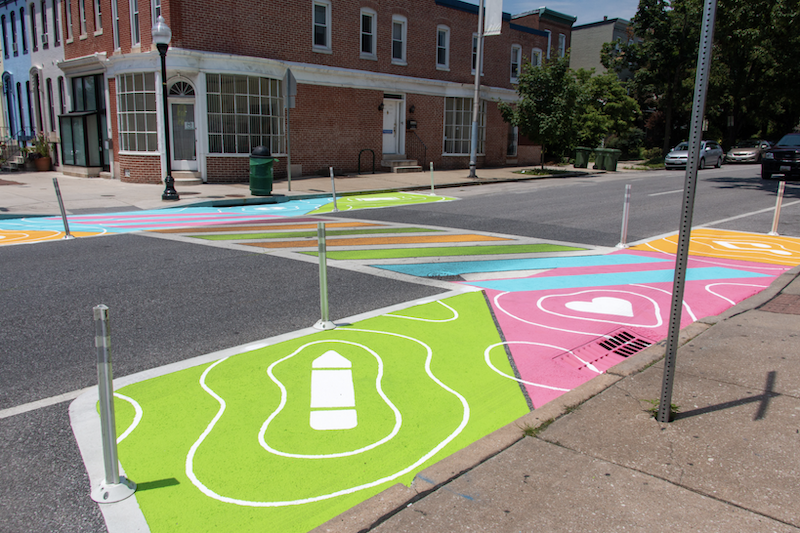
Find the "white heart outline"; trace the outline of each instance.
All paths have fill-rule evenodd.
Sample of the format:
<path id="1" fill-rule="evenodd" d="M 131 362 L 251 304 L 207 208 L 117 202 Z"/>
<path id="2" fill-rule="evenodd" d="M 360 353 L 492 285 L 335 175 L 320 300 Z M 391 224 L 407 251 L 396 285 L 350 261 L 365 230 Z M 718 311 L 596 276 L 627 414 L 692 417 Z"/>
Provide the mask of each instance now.
<path id="1" fill-rule="evenodd" d="M 549 314 L 561 317 L 595 322 L 615 324 L 622 326 L 636 327 L 655 328 L 662 326 L 663 322 L 659 304 L 653 299 L 637 292 L 617 290 L 591 289 L 572 293 L 560 294 L 552 294 L 541 297 L 537 302 L 537 307 L 542 311 Z M 656 320 L 656 324 L 629 323 L 618 321 L 567 315 L 545 309 L 542 305 L 545 299 L 556 297 L 574 296 L 589 293 L 598 293 L 600 292 L 622 294 L 628 294 L 644 298 L 652 303 Z"/>

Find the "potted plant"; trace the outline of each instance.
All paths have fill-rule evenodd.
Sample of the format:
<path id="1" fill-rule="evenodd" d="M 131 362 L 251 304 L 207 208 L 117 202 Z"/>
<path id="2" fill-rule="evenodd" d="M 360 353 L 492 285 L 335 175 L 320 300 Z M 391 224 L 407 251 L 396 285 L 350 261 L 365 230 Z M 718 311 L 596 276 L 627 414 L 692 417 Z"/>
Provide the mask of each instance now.
<path id="1" fill-rule="evenodd" d="M 34 162 L 37 171 L 42 171 L 50 170 L 52 162 L 49 142 L 43 133 L 39 133 L 36 137 L 30 153 L 30 157 Z"/>

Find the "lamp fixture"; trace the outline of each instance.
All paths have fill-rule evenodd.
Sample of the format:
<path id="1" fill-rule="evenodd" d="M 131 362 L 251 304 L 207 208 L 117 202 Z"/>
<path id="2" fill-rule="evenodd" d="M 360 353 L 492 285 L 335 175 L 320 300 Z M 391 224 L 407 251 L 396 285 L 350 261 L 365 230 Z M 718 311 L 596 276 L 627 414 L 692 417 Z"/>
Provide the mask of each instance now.
<path id="1" fill-rule="evenodd" d="M 380 103 L 382 104 L 379 104 L 378 109 L 379 111 L 383 111 L 384 107 L 384 103 Z"/>

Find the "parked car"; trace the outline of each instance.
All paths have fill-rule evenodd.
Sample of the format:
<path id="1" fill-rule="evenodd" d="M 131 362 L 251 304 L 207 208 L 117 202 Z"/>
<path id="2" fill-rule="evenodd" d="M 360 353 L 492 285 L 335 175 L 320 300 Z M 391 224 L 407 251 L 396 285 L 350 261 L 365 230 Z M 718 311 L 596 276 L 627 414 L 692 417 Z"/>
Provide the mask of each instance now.
<path id="1" fill-rule="evenodd" d="M 761 177 L 764 179 L 771 179 L 775 174 L 783 175 L 784 180 L 796 181 L 800 180 L 800 133 L 790 133 L 785 135 L 771 148 L 764 152 L 761 163 Z"/>
<path id="2" fill-rule="evenodd" d="M 719 144 L 714 141 L 702 141 L 698 167 L 701 169 L 705 168 L 707 164 L 712 164 L 719 169 L 723 162 L 725 155 Z M 687 142 L 682 142 L 669 152 L 665 158 L 665 169 L 685 168 L 687 163 L 689 146 Z"/>
<path id="3" fill-rule="evenodd" d="M 763 152 L 771 147 L 769 141 L 754 139 L 741 141 L 728 152 L 725 159 L 727 163 L 760 163 L 763 155 Z"/>

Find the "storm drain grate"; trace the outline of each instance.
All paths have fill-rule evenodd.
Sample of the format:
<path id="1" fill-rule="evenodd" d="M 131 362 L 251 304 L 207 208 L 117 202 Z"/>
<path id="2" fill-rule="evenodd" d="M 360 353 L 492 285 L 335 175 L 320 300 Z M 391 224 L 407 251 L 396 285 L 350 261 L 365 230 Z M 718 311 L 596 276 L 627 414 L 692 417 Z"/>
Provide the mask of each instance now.
<path id="1" fill-rule="evenodd" d="M 628 357 L 652 345 L 649 341 L 639 338 L 625 331 L 620 332 L 620 333 L 598 343 L 599 345 L 607 350 L 627 358 Z"/>
<path id="2" fill-rule="evenodd" d="M 558 355 L 555 359 L 565 363 L 580 370 L 590 365 L 595 366 L 599 364 L 607 368 L 621 361 L 621 358 L 627 358 L 652 345 L 654 342 L 632 332 L 624 330 L 617 330 L 606 337 L 587 344 L 572 351 Z"/>

